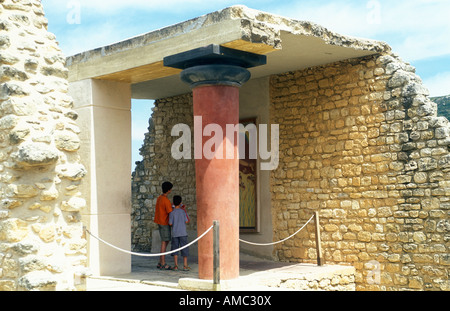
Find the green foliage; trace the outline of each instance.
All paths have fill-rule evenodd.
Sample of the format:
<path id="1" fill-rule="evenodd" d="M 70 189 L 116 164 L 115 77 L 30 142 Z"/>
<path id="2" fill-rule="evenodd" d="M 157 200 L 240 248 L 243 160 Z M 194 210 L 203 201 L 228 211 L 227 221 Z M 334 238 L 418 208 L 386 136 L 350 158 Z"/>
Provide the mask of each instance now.
<path id="1" fill-rule="evenodd" d="M 444 96 L 431 98 L 432 101 L 438 104 L 438 115 L 440 116 L 444 116 L 448 118 L 450 121 L 450 95 L 446 95 L 448 96 Z"/>

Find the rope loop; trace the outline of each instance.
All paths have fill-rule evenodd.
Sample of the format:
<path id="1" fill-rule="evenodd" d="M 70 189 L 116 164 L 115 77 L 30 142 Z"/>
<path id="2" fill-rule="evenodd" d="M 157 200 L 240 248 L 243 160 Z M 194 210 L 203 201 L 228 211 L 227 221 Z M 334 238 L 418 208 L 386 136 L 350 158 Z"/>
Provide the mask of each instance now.
<path id="1" fill-rule="evenodd" d="M 121 252 L 136 256 L 147 257 L 158 257 L 172 254 L 184 249 L 194 244 L 200 240 L 214 228 L 214 225 L 211 227 L 195 240 L 188 244 L 178 249 L 163 253 L 154 254 L 150 254 L 138 253 L 125 250 L 113 245 L 113 244 L 107 242 L 96 236 L 86 229 L 86 232 L 94 238 L 108 246 L 117 250 Z M 314 214 L 299 230 L 290 236 L 280 241 L 271 243 L 256 243 L 243 240 L 239 239 L 240 242 L 251 245 L 258 246 L 270 246 L 282 243 L 292 238 L 302 231 L 314 218 L 315 216 Z"/>
<path id="2" fill-rule="evenodd" d="M 86 229 L 87 234 L 88 233 L 94 238 L 108 246 L 117 250 L 121 252 L 136 256 L 145 257 L 158 257 L 173 254 L 194 244 L 204 237 L 204 236 L 212 230 L 214 226 L 211 226 L 209 229 L 195 240 L 188 244 L 178 249 L 163 253 L 153 254 L 151 254 L 137 253 L 125 250 L 115 246 L 112 244 L 105 241 L 94 235 L 88 230 Z"/>
<path id="3" fill-rule="evenodd" d="M 299 230 L 290 236 L 280 241 L 271 243 L 256 243 L 245 241 L 241 239 L 239 241 L 246 244 L 257 246 L 269 246 L 279 244 L 284 242 L 290 239 L 295 236 L 301 231 L 314 219 L 315 215 L 313 215 L 306 223 L 306 224 L 302 226 Z"/>

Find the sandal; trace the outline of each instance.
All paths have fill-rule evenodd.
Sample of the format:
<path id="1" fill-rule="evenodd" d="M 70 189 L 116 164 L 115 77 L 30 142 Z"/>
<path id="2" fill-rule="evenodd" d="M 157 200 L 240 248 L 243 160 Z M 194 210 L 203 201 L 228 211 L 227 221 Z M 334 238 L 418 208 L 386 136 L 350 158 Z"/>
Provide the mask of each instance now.
<path id="1" fill-rule="evenodd" d="M 170 267 L 170 270 L 177 271 L 178 271 L 178 266 L 173 266 L 175 267 Z"/>
<path id="2" fill-rule="evenodd" d="M 171 270 L 171 267 L 167 264 L 164 265 L 158 264 L 158 269 L 163 270 Z"/>
<path id="3" fill-rule="evenodd" d="M 189 271 L 192 269 L 188 266 L 184 266 L 183 269 L 183 271 Z"/>

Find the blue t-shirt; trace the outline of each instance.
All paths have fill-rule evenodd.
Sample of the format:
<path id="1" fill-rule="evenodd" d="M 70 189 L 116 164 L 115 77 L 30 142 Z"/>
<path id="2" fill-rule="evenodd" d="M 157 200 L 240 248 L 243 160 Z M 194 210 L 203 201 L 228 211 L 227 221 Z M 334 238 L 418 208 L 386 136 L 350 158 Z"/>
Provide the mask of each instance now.
<path id="1" fill-rule="evenodd" d="M 186 223 L 188 220 L 187 216 L 185 211 L 179 208 L 178 209 L 174 208 L 172 212 L 169 215 L 169 224 L 172 225 L 172 237 L 181 237 L 188 236 L 186 229 Z"/>

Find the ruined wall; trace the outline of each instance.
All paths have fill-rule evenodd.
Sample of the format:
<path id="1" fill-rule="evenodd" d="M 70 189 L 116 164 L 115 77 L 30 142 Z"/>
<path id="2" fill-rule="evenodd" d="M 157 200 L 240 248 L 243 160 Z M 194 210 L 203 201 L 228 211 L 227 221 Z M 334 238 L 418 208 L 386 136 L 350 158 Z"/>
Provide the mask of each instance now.
<path id="1" fill-rule="evenodd" d="M 0 291 L 11 290 L 68 290 L 83 289 L 77 278 L 86 265 L 86 241 L 83 237 L 83 226 L 80 220 L 80 211 L 87 205 L 78 190 L 81 180 L 86 173 L 77 152 L 80 147 L 78 136 L 80 130 L 75 122 L 77 115 L 72 109 L 72 100 L 68 95 L 67 71 L 65 61 L 53 34 L 47 32 L 47 23 L 40 0 L 0 0 L 0 197 Z"/>
<path id="2" fill-rule="evenodd" d="M 295 232 L 316 210 L 320 210 L 323 247 L 326 260 L 328 264 L 350 264 L 356 267 L 357 290 L 449 290 L 448 276 L 450 261 L 449 255 L 450 159 L 450 129 L 447 118 L 436 117 L 436 105 L 427 99 L 428 92 L 414 72 L 414 68 L 392 55 L 379 55 L 273 76 L 271 82 L 272 105 L 271 110 L 272 123 L 280 124 L 280 166 L 272 175 L 271 183 L 274 230 L 274 240 L 280 240 Z M 276 248 L 275 253 L 281 261 L 315 262 L 314 226 L 308 226 L 306 231 Z"/>
<path id="3" fill-rule="evenodd" d="M 191 221 L 187 229 L 196 230 L 196 197 L 195 160 L 174 160 L 171 154 L 172 143 L 180 137 L 171 137 L 172 128 L 177 124 L 186 124 L 190 126 L 193 140 L 193 112 L 192 95 L 182 95 L 156 101 L 150 121 L 149 131 L 145 137 L 144 144 L 140 151 L 143 159 L 137 166 L 133 174 L 132 189 L 132 246 L 135 251 L 151 251 L 152 231 L 158 228 L 153 221 L 156 201 L 161 192 L 161 184 L 166 181 L 170 181 L 175 185 L 169 197 L 172 201 L 173 195 L 181 195 L 184 203 L 187 206 Z M 192 142 L 192 151 L 194 145 Z"/>
<path id="4" fill-rule="evenodd" d="M 437 117 L 435 104 L 428 99 L 428 92 L 414 72 L 414 68 L 392 55 L 379 55 L 271 76 L 271 123 L 280 125 L 280 167 L 271 173 L 271 186 L 274 241 L 278 241 L 292 234 L 311 217 L 314 211 L 320 210 L 323 247 L 326 261 L 330 264 L 345 264 L 354 266 L 357 270 L 355 281 L 357 290 L 448 290 L 450 178 L 450 129 L 447 118 Z M 171 144 L 176 140 L 170 134 L 172 127 L 179 123 L 192 124 L 192 99 L 190 94 L 157 101 L 141 153 L 145 159 L 137 166 L 133 182 L 133 245 L 135 250 L 149 251 L 153 221 L 154 206 L 162 181 L 175 180 L 175 193 L 181 193 L 186 200 L 195 222 L 195 170 L 193 161 L 174 161 L 170 155 Z M 273 255 L 282 261 L 315 262 L 316 257 L 314 227 L 310 225 L 295 238 L 277 246 Z M 196 229 L 193 222 L 190 229 Z"/>

